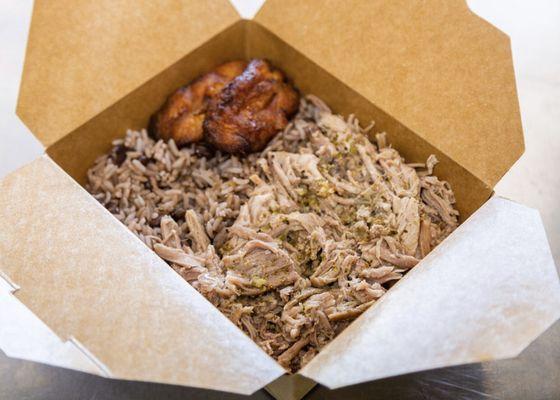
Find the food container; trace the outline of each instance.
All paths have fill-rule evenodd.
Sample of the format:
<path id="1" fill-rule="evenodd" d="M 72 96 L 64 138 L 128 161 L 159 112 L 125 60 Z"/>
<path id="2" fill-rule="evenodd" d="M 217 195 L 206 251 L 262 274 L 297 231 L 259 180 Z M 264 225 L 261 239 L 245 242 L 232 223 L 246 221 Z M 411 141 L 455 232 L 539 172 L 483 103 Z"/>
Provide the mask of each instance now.
<path id="1" fill-rule="evenodd" d="M 268 0 L 253 20 L 242 20 L 227 0 L 167 0 L 158 2 L 123 0 L 35 2 L 17 113 L 46 148 L 46 154 L 0 181 L 0 347 L 7 355 L 114 378 L 167 383 L 246 394 L 265 388 L 278 399 L 300 399 L 316 383 L 334 388 L 427 369 L 516 356 L 560 316 L 560 283 L 538 212 L 492 194 L 494 185 L 523 152 L 523 137 L 508 36 L 472 13 L 463 1 L 326 1 Z M 263 57 L 284 70 L 302 92 L 316 94 L 342 115 L 355 114 L 362 122 L 375 121 L 377 131 L 387 131 L 389 141 L 410 162 L 421 162 L 434 153 L 440 161 L 435 173 L 453 186 L 463 224 L 297 374 L 286 376 L 283 369 L 80 187 L 87 169 L 127 128 L 141 129 L 171 91 L 222 62 L 233 59 Z"/>

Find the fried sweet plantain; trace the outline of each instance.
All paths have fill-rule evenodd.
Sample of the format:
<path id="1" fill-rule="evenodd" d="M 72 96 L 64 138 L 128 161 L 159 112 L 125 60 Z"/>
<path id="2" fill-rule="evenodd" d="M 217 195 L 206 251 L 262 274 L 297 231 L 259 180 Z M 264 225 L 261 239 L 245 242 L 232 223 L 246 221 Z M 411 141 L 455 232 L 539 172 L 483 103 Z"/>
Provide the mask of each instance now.
<path id="1" fill-rule="evenodd" d="M 205 140 L 220 150 L 230 153 L 244 154 L 262 150 L 277 132 L 285 128 L 290 117 L 297 111 L 299 103 L 299 94 L 291 85 L 285 82 L 285 78 L 282 72 L 274 68 L 265 60 L 256 59 L 251 61 L 243 73 L 227 84 L 218 95 L 210 100 L 203 126 Z"/>
<path id="2" fill-rule="evenodd" d="M 203 123 L 209 100 L 218 95 L 224 86 L 243 72 L 247 65 L 246 61 L 232 61 L 221 65 L 212 71 L 198 78 L 188 85 L 180 88 L 171 95 L 161 109 L 151 117 L 149 129 L 152 136 L 166 140 L 172 139 L 180 146 L 199 141 L 203 139 Z"/>

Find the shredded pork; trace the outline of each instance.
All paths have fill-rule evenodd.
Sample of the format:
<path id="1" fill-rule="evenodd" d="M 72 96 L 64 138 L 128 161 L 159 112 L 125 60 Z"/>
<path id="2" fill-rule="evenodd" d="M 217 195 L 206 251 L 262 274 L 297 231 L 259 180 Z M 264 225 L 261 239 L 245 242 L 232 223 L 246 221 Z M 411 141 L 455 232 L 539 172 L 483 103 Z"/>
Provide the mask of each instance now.
<path id="1" fill-rule="evenodd" d="M 178 150 L 173 142 L 154 141 L 143 132 L 128 132 L 125 139 L 117 141 L 111 153 L 98 159 L 88 174 L 90 192 L 120 220 L 267 352 L 289 371 L 297 371 L 353 320 L 379 299 L 386 291 L 457 226 L 458 219 L 453 192 L 447 183 L 431 175 L 437 161 L 433 155 L 423 164 L 408 165 L 396 150 L 387 145 L 385 133 L 378 133 L 374 142 L 367 138 L 372 127 L 364 130 L 353 116 L 345 119 L 332 113 L 324 103 L 314 96 L 302 99 L 298 115 L 262 152 L 242 159 L 218 153 L 212 155 L 200 144 Z"/>

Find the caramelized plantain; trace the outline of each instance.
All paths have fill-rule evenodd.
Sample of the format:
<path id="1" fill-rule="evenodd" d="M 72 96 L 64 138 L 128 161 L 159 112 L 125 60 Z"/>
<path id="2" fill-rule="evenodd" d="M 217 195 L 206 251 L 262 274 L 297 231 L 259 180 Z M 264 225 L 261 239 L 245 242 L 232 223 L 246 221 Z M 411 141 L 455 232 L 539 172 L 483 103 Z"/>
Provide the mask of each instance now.
<path id="1" fill-rule="evenodd" d="M 233 79 L 241 74 L 247 65 L 246 61 L 232 61 L 221 65 L 214 70 L 198 78 L 188 85 L 180 88 L 171 95 L 161 109 L 151 117 L 149 129 L 152 136 L 166 140 L 173 139 L 180 146 L 199 141 L 203 139 L 203 124 L 207 107 L 210 100 L 221 92 L 222 88 Z"/>
<path id="2" fill-rule="evenodd" d="M 299 94 L 292 86 L 285 82 L 285 78 L 282 72 L 272 68 L 268 61 L 256 59 L 251 61 L 243 73 L 235 78 L 224 87 L 219 94 L 210 100 L 203 125 L 205 140 L 223 152 L 243 154 L 262 150 L 274 135 L 285 128 L 290 117 L 297 111 L 299 103 Z"/>

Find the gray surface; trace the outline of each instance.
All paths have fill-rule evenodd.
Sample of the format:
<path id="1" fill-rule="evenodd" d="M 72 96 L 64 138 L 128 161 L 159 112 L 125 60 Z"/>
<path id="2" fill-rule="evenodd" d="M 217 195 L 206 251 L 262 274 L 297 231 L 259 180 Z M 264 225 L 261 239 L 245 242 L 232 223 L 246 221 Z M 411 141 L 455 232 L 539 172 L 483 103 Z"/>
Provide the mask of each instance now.
<path id="1" fill-rule="evenodd" d="M 511 35 L 518 88 L 526 139 L 526 153 L 497 186 L 497 193 L 541 210 L 557 263 L 560 258 L 560 176 L 558 172 L 558 155 L 560 151 L 560 23 L 560 2 L 556 0 L 525 1 L 521 0 L 469 0 L 469 5 L 474 11 Z M 315 388 L 306 398 L 313 399 L 350 398 L 363 399 L 560 399 L 560 322 L 543 335 L 516 359 L 429 371 L 355 386 L 331 392 L 321 387 Z M 0 400 L 131 399 L 233 399 L 242 397 L 173 386 L 109 380 L 85 374 L 7 358 L 0 351 Z M 38 156 L 42 151 L 42 147 L 15 116 L 14 112 L 32 0 L 0 0 L 0 126 L 0 177 Z M 250 15 L 262 0 L 235 0 L 244 15 Z M 251 397 L 257 399 L 270 398 L 266 393 L 260 392 Z"/>
<path id="2" fill-rule="evenodd" d="M 509 399 L 513 400 L 540 399 L 560 399 L 560 323 L 557 323 L 541 336 L 518 357 L 514 359 L 446 368 L 401 376 L 331 391 L 323 387 L 315 387 L 305 399 L 423 399 Z M 111 380 L 81 373 L 24 361 L 10 359 L 0 353 L 0 400 L 121 400 L 136 399 L 141 400 L 164 399 L 272 399 L 266 392 L 260 391 L 249 397 L 168 385 Z"/>

